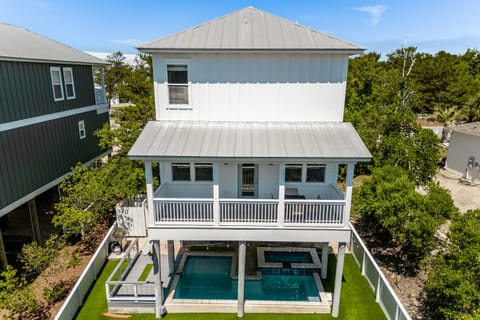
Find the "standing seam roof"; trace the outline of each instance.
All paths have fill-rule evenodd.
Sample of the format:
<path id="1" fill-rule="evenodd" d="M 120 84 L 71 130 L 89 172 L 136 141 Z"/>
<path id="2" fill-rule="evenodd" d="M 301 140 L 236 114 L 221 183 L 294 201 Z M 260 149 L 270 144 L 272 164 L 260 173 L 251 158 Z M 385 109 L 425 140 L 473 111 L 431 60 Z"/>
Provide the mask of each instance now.
<path id="1" fill-rule="evenodd" d="M 361 53 L 364 49 L 357 45 L 274 15 L 252 7 L 248 7 L 224 16 L 217 18 L 183 31 L 143 44 L 137 48 L 141 51 L 149 53 L 157 51 L 187 50 L 308 50 L 321 51 L 325 50 L 344 51 L 355 53 Z"/>
<path id="2" fill-rule="evenodd" d="M 27 30 L 20 27 L 4 23 L 0 23 L 0 60 L 13 60 L 36 61 L 42 62 L 46 61 L 72 63 L 75 64 L 101 65 L 106 65 L 106 62 L 82 51 L 70 47 Z"/>

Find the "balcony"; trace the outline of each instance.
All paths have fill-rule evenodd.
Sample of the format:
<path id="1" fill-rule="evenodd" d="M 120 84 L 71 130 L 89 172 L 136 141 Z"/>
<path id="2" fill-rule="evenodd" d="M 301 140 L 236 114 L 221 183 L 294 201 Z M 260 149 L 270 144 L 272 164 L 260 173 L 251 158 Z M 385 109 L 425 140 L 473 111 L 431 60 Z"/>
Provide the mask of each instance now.
<path id="1" fill-rule="evenodd" d="M 106 104 L 107 102 L 106 98 L 105 91 L 103 88 L 99 87 L 95 87 L 94 91 L 95 93 L 95 101 L 97 105 L 102 104 Z"/>
<path id="2" fill-rule="evenodd" d="M 165 184 L 157 190 L 153 199 L 154 214 L 150 219 L 150 228 L 166 226 L 190 226 L 235 227 L 253 228 L 264 227 L 268 228 L 287 227 L 306 227 L 310 228 L 341 227 L 348 225 L 344 214 L 346 203 L 341 192 L 335 186 L 327 184 L 318 195 L 312 197 L 312 191 L 307 188 L 299 188 L 298 193 L 294 196 L 286 194 L 285 199 L 279 199 L 272 194 L 267 198 L 224 198 L 220 197 L 215 201 L 212 190 L 206 186 L 201 187 L 190 184 L 186 184 L 181 187 L 182 192 L 175 192 L 179 185 Z M 187 196 L 181 198 L 168 196 L 173 193 Z M 188 197 L 188 195 L 196 195 L 196 197 Z M 308 198 L 304 194 L 311 195 Z"/>

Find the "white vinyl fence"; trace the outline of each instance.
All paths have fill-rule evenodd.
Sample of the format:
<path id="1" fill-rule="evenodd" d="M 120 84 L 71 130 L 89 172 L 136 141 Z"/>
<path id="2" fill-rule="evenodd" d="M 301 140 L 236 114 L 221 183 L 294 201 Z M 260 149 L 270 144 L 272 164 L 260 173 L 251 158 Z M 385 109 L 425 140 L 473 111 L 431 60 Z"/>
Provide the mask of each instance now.
<path id="1" fill-rule="evenodd" d="M 77 312 L 83 304 L 84 300 L 88 294 L 91 287 L 96 280 L 98 275 L 102 269 L 108 257 L 109 251 L 109 244 L 117 227 L 115 222 L 114 223 L 93 256 L 73 288 L 54 319 L 57 320 L 69 320 L 74 319 Z"/>
<path id="2" fill-rule="evenodd" d="M 352 231 L 351 236 L 350 249 L 354 258 L 360 267 L 362 275 L 367 279 L 375 294 L 375 298 L 389 320 L 411 320 L 411 319 L 406 310 L 390 285 L 388 281 L 370 253 L 364 244 L 352 224 L 350 224 Z"/>

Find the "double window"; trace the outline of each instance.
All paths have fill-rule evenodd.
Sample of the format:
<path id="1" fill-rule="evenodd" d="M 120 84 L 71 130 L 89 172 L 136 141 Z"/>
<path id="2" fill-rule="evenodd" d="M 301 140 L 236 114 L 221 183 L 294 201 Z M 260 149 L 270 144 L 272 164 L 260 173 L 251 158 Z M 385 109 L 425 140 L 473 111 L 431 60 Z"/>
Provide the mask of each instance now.
<path id="1" fill-rule="evenodd" d="M 213 167 L 212 163 L 172 163 L 172 181 L 213 181 Z"/>
<path id="2" fill-rule="evenodd" d="M 187 65 L 173 64 L 171 65 L 167 65 L 167 76 L 168 84 L 169 104 L 171 105 L 189 105 L 188 84 L 188 72 Z"/>
<path id="3" fill-rule="evenodd" d="M 285 182 L 296 182 L 300 183 L 305 182 L 317 183 L 321 183 L 325 182 L 325 176 L 326 164 L 286 164 L 285 169 Z"/>
<path id="4" fill-rule="evenodd" d="M 54 101 L 61 101 L 66 99 L 69 100 L 76 98 L 75 92 L 75 88 L 73 75 L 73 71 L 71 67 L 51 67 L 50 69 L 51 81 L 54 99 Z"/>

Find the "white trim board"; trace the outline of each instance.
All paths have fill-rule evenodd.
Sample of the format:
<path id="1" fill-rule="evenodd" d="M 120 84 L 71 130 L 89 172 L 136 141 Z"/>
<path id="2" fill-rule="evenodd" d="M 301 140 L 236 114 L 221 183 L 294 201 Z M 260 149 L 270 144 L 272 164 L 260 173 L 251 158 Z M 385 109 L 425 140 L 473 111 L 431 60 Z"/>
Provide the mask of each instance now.
<path id="1" fill-rule="evenodd" d="M 93 105 L 80 108 L 77 108 L 60 112 L 47 114 L 39 116 L 8 122 L 0 124 L 0 132 L 6 131 L 27 126 L 49 121 L 71 116 L 92 111 L 97 111 L 97 114 L 104 113 L 106 108 L 107 112 L 108 109 L 105 104 L 101 104 L 97 105 Z"/>
<path id="2" fill-rule="evenodd" d="M 17 200 L 3 208 L 0 209 L 0 217 L 1 217 L 9 213 L 15 209 L 19 207 L 28 201 L 36 197 L 42 193 L 48 190 L 57 185 L 64 180 L 67 176 L 71 174 L 71 172 L 69 172 L 44 185 L 30 193 Z M 85 166 L 89 166 L 95 161 L 111 153 L 111 150 L 108 150 L 100 155 L 84 163 Z"/>

